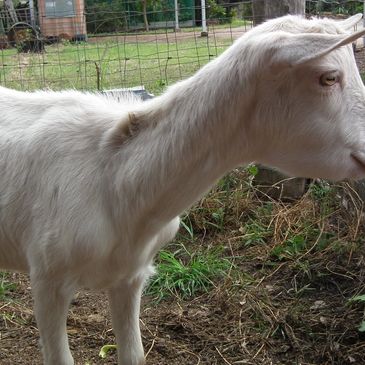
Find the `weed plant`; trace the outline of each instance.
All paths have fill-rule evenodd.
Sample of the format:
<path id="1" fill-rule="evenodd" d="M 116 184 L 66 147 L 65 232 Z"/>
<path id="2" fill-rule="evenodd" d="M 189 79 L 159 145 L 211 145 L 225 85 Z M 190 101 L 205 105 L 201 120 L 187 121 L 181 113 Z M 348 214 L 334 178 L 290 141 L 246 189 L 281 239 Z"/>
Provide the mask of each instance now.
<path id="1" fill-rule="evenodd" d="M 10 298 L 11 296 L 11 292 L 15 290 L 16 288 L 16 283 L 12 282 L 8 273 L 4 272 L 0 272 L 0 300 L 6 300 Z"/>
<path id="2" fill-rule="evenodd" d="M 189 252 L 182 243 L 181 248 L 173 252 L 164 250 L 160 252 L 158 258 L 157 275 L 153 278 L 148 287 L 146 293 L 158 301 L 169 296 L 174 296 L 183 299 L 190 298 L 207 291 L 215 286 L 214 281 L 224 279 L 233 265 L 228 259 L 222 256 L 223 249 L 219 247 L 204 250 L 200 252 Z"/>

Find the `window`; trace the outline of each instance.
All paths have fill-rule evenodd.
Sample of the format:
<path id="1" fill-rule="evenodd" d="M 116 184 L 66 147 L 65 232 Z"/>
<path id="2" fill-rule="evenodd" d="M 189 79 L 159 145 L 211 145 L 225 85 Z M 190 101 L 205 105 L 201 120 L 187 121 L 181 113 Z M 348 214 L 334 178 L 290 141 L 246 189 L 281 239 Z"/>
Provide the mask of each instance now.
<path id="1" fill-rule="evenodd" d="M 46 17 L 52 17 L 50 18 L 61 17 L 71 17 L 75 16 L 74 1 L 75 0 L 45 0 L 45 13 Z"/>

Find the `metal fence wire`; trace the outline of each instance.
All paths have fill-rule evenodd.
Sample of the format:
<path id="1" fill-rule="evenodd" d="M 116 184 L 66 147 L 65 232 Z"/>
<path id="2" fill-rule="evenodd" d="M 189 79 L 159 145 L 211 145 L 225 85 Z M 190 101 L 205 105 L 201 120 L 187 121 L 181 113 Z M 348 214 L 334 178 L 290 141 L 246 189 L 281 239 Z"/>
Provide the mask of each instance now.
<path id="1" fill-rule="evenodd" d="M 158 94 L 169 84 L 189 76 L 207 62 L 221 53 L 239 37 L 253 27 L 253 16 L 252 1 L 188 0 L 40 0 L 20 1 L 0 0 L 0 85 L 21 90 L 43 89 L 47 88 L 55 90 L 71 88 L 86 90 L 101 90 L 144 85 L 148 91 Z M 310 0 L 306 2 L 306 14 L 315 16 L 319 15 L 345 17 L 363 11 L 364 0 L 329 1 Z"/>

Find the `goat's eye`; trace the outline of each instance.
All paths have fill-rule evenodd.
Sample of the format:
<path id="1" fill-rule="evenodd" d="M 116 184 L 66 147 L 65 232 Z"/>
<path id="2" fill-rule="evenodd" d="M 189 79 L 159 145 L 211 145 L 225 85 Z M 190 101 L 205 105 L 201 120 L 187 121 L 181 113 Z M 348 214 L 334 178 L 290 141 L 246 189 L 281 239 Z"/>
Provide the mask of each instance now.
<path id="1" fill-rule="evenodd" d="M 320 78 L 320 84 L 325 87 L 332 86 L 338 82 L 339 80 L 339 76 L 337 72 L 329 72 L 322 74 Z"/>

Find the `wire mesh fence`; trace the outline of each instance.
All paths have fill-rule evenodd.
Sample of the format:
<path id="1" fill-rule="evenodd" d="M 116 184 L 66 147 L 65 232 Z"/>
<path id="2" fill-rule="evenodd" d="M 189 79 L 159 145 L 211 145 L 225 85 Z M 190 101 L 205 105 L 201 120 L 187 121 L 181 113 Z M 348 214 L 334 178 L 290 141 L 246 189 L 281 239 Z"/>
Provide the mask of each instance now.
<path id="1" fill-rule="evenodd" d="M 0 85 L 17 89 L 28 90 L 43 88 L 58 89 L 73 88 L 87 90 L 119 88 L 143 85 L 151 92 L 158 94 L 169 84 L 191 75 L 204 64 L 224 51 L 233 41 L 251 28 L 255 22 L 252 1 L 188 0 L 84 0 L 41 0 L 15 4 L 15 1 L 4 0 L 0 13 Z M 306 11 L 307 15 L 346 16 L 363 11 L 363 0 L 327 1 L 312 0 L 306 2 Z"/>

